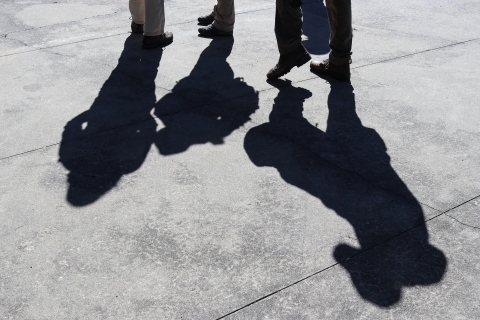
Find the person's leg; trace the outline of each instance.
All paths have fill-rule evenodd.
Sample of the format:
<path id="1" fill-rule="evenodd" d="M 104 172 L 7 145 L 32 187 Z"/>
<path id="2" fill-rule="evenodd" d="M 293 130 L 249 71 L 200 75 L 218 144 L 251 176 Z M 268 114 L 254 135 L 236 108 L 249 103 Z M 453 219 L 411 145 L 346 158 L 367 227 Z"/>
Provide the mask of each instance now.
<path id="1" fill-rule="evenodd" d="M 302 20 L 303 14 L 300 6 L 302 1 L 298 0 L 276 0 L 275 34 L 276 36 L 278 48 L 281 55 L 286 54 L 291 52 L 301 45 L 302 27 Z"/>
<path id="2" fill-rule="evenodd" d="M 215 12 L 213 26 L 218 29 L 222 31 L 228 32 L 232 32 L 234 27 L 235 19 L 235 15 L 234 0 L 217 0 L 217 4 L 214 8 L 214 14 Z"/>
<path id="3" fill-rule="evenodd" d="M 145 13 L 144 36 L 156 36 L 160 35 L 164 33 L 165 18 L 164 7 L 164 0 L 145 0 Z"/>
<path id="4" fill-rule="evenodd" d="M 230 36 L 233 34 L 233 30 L 235 21 L 235 17 L 234 0 L 217 0 L 217 4 L 215 5 L 211 16 L 205 16 L 199 18 L 199 22 L 204 21 L 205 23 L 209 19 L 213 19 L 213 21 L 205 27 L 202 27 L 198 29 L 200 36 L 212 37 L 213 36 Z"/>
<path id="5" fill-rule="evenodd" d="M 144 33 L 143 44 L 142 44 L 144 48 L 154 48 L 158 46 L 165 46 L 171 44 L 173 41 L 173 33 L 164 31 L 165 21 L 164 4 L 164 0 L 145 0 L 145 16 Z"/>
<path id="6" fill-rule="evenodd" d="M 302 44 L 301 35 L 302 37 L 302 19 L 301 0 L 276 0 L 275 32 L 280 58 L 276 66 L 267 73 L 267 77 L 270 79 L 275 79 L 289 72 L 295 66 L 299 67 L 309 61 L 311 58 L 309 54 Z"/>
<path id="7" fill-rule="evenodd" d="M 352 25 L 351 0 L 326 0 L 326 7 L 328 16 L 330 31 L 330 40 L 329 45 L 331 50 L 328 59 L 322 62 L 316 61 L 312 61 L 310 66 L 312 72 L 322 76 L 331 76 L 337 80 L 342 81 L 350 81 L 350 70 L 352 42 Z"/>
<path id="8" fill-rule="evenodd" d="M 132 18 L 132 21 L 137 24 L 143 25 L 145 21 L 145 7 L 144 0 L 130 0 L 129 3 L 129 7 Z"/>
<path id="9" fill-rule="evenodd" d="M 209 15 L 213 18 L 215 18 L 216 12 L 218 5 L 218 0 L 217 0 L 215 6 L 214 6 L 211 14 Z"/>
<path id="10" fill-rule="evenodd" d="M 351 4 L 351 0 L 326 0 L 326 6 L 330 29 L 330 40 L 329 45 L 331 49 L 329 59 L 331 63 L 340 64 L 349 62 L 351 58 L 352 40 L 352 23 Z"/>

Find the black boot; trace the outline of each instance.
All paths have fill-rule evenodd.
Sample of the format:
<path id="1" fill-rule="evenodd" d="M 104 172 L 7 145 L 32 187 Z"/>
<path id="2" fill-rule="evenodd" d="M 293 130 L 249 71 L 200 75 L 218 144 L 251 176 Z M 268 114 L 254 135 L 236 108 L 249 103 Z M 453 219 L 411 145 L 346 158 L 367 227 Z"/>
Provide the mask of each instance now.
<path id="1" fill-rule="evenodd" d="M 173 41 L 173 34 L 170 32 L 166 32 L 162 34 L 155 36 L 146 36 L 144 35 L 142 44 L 143 48 L 149 49 L 154 48 L 160 46 L 166 46 L 172 43 Z"/>
<path id="2" fill-rule="evenodd" d="M 138 24 L 132 21 L 131 26 L 132 33 L 143 33 L 144 29 L 143 28 L 144 25 L 142 24 Z"/>
<path id="3" fill-rule="evenodd" d="M 204 15 L 206 16 L 202 16 L 198 17 L 198 23 L 201 25 L 208 25 L 212 23 L 213 23 L 214 19 L 215 18 L 211 15 Z"/>
<path id="4" fill-rule="evenodd" d="M 199 28 L 198 31 L 200 36 L 208 37 L 217 36 L 229 36 L 233 35 L 233 31 L 223 31 L 217 28 L 212 24 L 208 25 L 209 26 Z"/>
<path id="5" fill-rule="evenodd" d="M 310 55 L 302 44 L 293 51 L 287 54 L 280 55 L 279 61 L 267 74 L 267 79 L 276 79 L 290 72 L 292 68 L 296 66 L 300 67 L 311 59 Z"/>

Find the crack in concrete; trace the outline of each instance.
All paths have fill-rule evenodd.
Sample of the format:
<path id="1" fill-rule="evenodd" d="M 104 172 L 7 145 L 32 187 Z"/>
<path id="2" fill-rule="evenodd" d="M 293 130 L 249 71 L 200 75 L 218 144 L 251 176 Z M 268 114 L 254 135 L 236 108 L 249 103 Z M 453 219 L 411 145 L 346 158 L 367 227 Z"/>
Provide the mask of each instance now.
<path id="1" fill-rule="evenodd" d="M 471 225 L 468 224 L 463 222 L 456 218 L 446 213 L 445 214 L 446 216 L 459 223 L 465 226 L 476 229 L 480 230 L 480 227 L 475 226 Z"/>

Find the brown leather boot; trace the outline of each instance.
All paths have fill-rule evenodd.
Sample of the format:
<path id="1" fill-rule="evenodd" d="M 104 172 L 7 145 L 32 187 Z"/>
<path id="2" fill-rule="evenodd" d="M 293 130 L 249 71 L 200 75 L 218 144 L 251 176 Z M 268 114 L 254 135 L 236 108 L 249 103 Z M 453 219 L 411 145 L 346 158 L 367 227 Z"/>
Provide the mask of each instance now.
<path id="1" fill-rule="evenodd" d="M 346 62 L 341 64 L 334 64 L 329 62 L 329 59 L 327 59 L 322 62 L 316 61 L 312 61 L 310 65 L 311 72 L 312 72 L 320 76 L 330 76 L 339 81 L 345 82 L 350 81 L 350 65 L 351 61 Z"/>

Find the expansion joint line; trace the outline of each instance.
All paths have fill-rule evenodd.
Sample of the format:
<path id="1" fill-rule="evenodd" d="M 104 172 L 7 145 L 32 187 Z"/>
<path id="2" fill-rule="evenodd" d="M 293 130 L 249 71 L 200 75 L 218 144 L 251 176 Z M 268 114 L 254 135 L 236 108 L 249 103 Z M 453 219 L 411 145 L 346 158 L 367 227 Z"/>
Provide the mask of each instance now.
<path id="1" fill-rule="evenodd" d="M 52 46 L 44 47 L 33 48 L 29 50 L 2 55 L 0 55 L 0 58 L 9 56 L 22 54 L 37 51 L 53 48 L 74 44 L 106 38 L 118 36 L 124 34 L 128 34 L 131 32 L 123 32 L 119 33 L 88 39 L 71 42 Z M 70 22 L 56 24 L 45 26 L 35 28 L 35 27 L 27 29 L 9 32 L 10 33 L 0 34 L 0 37 L 7 38 L 11 34 L 24 32 L 42 28 L 44 28 L 61 25 L 71 24 L 86 20 L 117 14 L 117 12 L 112 13 L 104 15 L 100 15 L 88 18 L 78 20 Z M 237 15 L 246 14 L 250 13 L 263 11 L 267 10 L 271 10 L 274 6 L 266 8 L 249 10 L 237 13 Z M 188 20 L 186 21 L 170 24 L 167 26 L 176 26 L 196 22 L 196 20 Z M 30 46 L 24 44 L 25 46 L 30 47 Z"/>
<path id="2" fill-rule="evenodd" d="M 114 11 L 116 12 L 105 14 L 97 15 L 73 21 L 66 22 L 60 23 L 55 23 L 50 25 L 35 27 L 28 28 L 20 30 L 11 31 L 1 35 L 2 36 L 6 38 L 7 37 L 11 34 L 18 33 L 20 33 L 28 31 L 51 27 L 65 25 L 71 23 L 75 23 L 87 20 L 94 19 L 100 17 L 104 17 L 116 14 L 118 12 Z"/>
<path id="3" fill-rule="evenodd" d="M 479 199 L 480 199 L 480 195 L 469 200 L 465 201 L 460 204 L 453 207 L 442 213 L 443 214 L 448 217 L 452 219 L 465 226 L 476 229 L 480 229 L 480 227 L 475 226 L 467 224 L 452 216 L 448 214 L 450 212 L 457 208 L 458 208 L 474 200 Z"/>
<path id="4" fill-rule="evenodd" d="M 400 59 L 417 55 L 432 51 L 434 51 L 459 45 L 464 44 L 475 41 L 480 39 L 480 38 L 475 38 L 467 40 L 437 47 L 421 51 L 403 55 L 391 58 L 378 61 L 363 65 L 354 67 L 351 69 L 358 69 L 382 63 Z"/>
<path id="5" fill-rule="evenodd" d="M 56 146 L 63 142 L 68 142 L 77 140 L 103 133 L 134 125 L 151 120 L 150 116 L 148 119 L 144 119 L 109 128 L 86 135 L 54 143 L 22 152 L 0 158 L 0 161 L 31 153 L 41 150 Z M 205 108 L 209 113 L 208 106 L 220 103 L 226 102 L 233 99 L 237 99 L 253 94 L 270 90 L 273 88 L 268 88 L 254 93 L 249 93 L 217 101 L 210 102 L 184 109 L 168 113 L 162 114 L 161 117 L 172 116 L 181 113 L 190 111 L 201 108 Z M 152 115 L 153 118 L 160 120 L 158 116 Z M 188 98 L 185 98 L 191 102 L 193 101 Z M 166 91 L 172 93 L 171 89 Z M 164 88 L 158 87 L 162 89 Z"/>
<path id="6" fill-rule="evenodd" d="M 248 307 L 264 300 L 270 297 L 287 289 L 296 285 L 317 275 L 335 267 L 341 264 L 346 261 L 356 257 L 381 245 L 409 232 L 412 230 L 424 225 L 433 220 L 441 216 L 446 215 L 450 217 L 447 213 L 463 205 L 476 199 L 480 198 L 480 196 L 476 196 L 455 206 L 428 219 L 400 233 L 382 241 L 379 243 L 359 252 L 352 256 L 345 259 L 320 270 L 292 283 L 281 288 L 249 303 L 226 314 L 216 319 L 217 320 L 223 319 Z M 473 228 L 480 229 L 480 228 L 468 225 L 466 226 L 473 227 Z M 454 218 L 453 218 L 462 224 L 467 225 L 463 223 Z"/>

